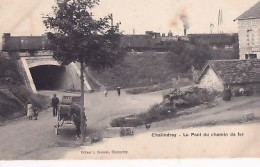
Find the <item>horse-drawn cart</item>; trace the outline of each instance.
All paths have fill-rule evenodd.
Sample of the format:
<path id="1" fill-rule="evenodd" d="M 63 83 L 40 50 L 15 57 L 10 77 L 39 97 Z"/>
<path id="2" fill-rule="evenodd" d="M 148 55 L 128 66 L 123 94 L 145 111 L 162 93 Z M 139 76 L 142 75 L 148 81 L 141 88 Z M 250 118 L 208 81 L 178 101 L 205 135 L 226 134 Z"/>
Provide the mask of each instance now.
<path id="1" fill-rule="evenodd" d="M 57 114 L 57 119 L 55 127 L 55 132 L 58 136 L 61 127 L 65 125 L 74 125 L 75 121 L 74 123 L 73 116 L 74 116 L 71 109 L 72 109 L 72 105 L 78 104 L 79 106 L 80 102 L 80 96 L 63 96 L 61 102 L 61 103 L 58 109 Z"/>

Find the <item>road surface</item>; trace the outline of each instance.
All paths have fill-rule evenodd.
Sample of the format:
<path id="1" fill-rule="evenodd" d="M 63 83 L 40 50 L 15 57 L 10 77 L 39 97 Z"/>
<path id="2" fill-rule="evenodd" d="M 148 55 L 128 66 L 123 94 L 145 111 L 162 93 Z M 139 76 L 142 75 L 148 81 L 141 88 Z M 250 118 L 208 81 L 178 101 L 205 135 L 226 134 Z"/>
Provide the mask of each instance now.
<path id="1" fill-rule="evenodd" d="M 0 159 L 4 160 L 31 159 L 61 159 L 65 158 L 70 159 L 75 158 L 73 152 L 78 151 L 79 141 L 75 137 L 75 130 L 73 126 L 67 127 L 61 131 L 59 136 L 54 134 L 54 126 L 56 118 L 52 117 L 52 111 L 50 110 L 41 112 L 37 121 L 24 118 L 8 122 L 3 126 L 0 127 L 0 151 Z M 200 108 L 200 107 L 186 111 L 190 113 L 181 117 L 167 120 L 152 124 L 150 131 L 162 131 L 189 127 L 217 125 L 232 123 L 239 123 L 242 119 L 243 114 L 247 112 L 253 112 L 259 127 L 260 109 L 260 97 L 240 97 L 238 98 L 233 98 L 231 102 L 222 102 L 222 101 L 212 108 Z M 123 91 L 121 97 L 118 97 L 115 91 L 113 91 L 108 93 L 108 97 L 104 97 L 104 93 L 100 92 L 86 94 L 86 113 L 88 120 L 88 135 L 92 135 L 109 126 L 111 119 L 115 117 L 143 112 L 151 105 L 162 100 L 161 92 L 138 95 L 127 95 Z M 143 126 L 135 129 L 136 136 L 148 131 Z M 117 138 L 116 142 L 112 142 L 113 144 L 121 147 L 125 142 L 124 138 L 121 144 L 121 140 Z M 51 95 L 55 92 L 44 91 L 42 94 L 53 96 Z M 56 92 L 59 97 L 67 93 L 60 92 Z M 180 145 L 181 140 L 174 144 Z M 131 144 L 126 149 L 133 150 L 129 148 L 133 145 Z M 151 149 L 154 147 L 148 148 L 146 144 L 144 148 Z M 153 145 L 158 145 L 155 143 L 149 143 Z M 78 159 L 85 159 L 82 156 Z M 127 143 L 131 143 L 127 138 Z M 133 141 L 136 143 L 139 141 L 135 140 Z M 86 156 L 84 157 L 87 159 L 90 157 Z"/>
<path id="2" fill-rule="evenodd" d="M 34 153 L 40 150 L 48 148 L 54 149 L 58 147 L 75 147 L 75 142 L 76 142 L 74 126 L 68 126 L 62 129 L 59 136 L 55 135 L 54 130 L 54 126 L 56 122 L 56 118 L 52 116 L 52 110 L 51 109 L 39 113 L 39 120 L 29 120 L 26 118 L 22 118 L 12 121 L 6 122 L 4 126 L 0 126 L 0 151 L 0 159 L 30 159 Z M 86 106 L 86 113 L 88 121 L 88 133 L 96 133 L 104 128 L 109 126 L 111 119 L 115 117 L 143 112 L 151 105 L 162 100 L 162 96 L 161 93 L 153 93 L 142 95 L 128 95 L 123 91 L 120 97 L 117 95 L 116 91 L 111 91 L 106 98 L 102 92 L 88 93 L 85 96 Z M 55 92 L 61 100 L 61 96 L 70 94 L 70 93 L 47 91 L 42 91 L 41 94 L 52 96 Z M 39 156 L 34 159 L 40 158 Z"/>

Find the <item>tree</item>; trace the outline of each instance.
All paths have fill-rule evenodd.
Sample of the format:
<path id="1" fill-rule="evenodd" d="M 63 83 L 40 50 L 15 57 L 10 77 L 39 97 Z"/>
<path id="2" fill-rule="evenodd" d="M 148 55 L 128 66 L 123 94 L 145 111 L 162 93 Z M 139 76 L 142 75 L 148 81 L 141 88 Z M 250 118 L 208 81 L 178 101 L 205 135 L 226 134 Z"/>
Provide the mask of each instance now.
<path id="1" fill-rule="evenodd" d="M 111 67 L 122 60 L 124 56 L 124 52 L 119 48 L 120 37 L 119 26 L 114 26 L 109 24 L 110 16 L 108 16 L 95 20 L 92 13 L 90 12 L 92 8 L 98 4 L 100 0 L 57 0 L 57 5 L 53 7 L 53 14 L 46 15 L 44 18 L 44 23 L 48 31 L 47 35 L 49 42 L 49 49 L 53 51 L 53 57 L 63 65 L 67 65 L 73 62 L 80 62 L 81 82 L 81 141 L 84 142 L 85 138 L 84 128 L 85 129 L 84 95 L 84 77 L 83 72 L 85 67 L 91 67 L 99 72 L 109 67 Z"/>
<path id="2" fill-rule="evenodd" d="M 203 67 L 207 60 L 211 59 L 211 50 L 209 46 L 208 45 L 198 41 L 196 42 L 177 41 L 172 47 L 167 57 L 168 60 L 173 69 L 178 72 L 186 72 L 190 70 L 192 65 L 195 69 L 200 69 Z"/>

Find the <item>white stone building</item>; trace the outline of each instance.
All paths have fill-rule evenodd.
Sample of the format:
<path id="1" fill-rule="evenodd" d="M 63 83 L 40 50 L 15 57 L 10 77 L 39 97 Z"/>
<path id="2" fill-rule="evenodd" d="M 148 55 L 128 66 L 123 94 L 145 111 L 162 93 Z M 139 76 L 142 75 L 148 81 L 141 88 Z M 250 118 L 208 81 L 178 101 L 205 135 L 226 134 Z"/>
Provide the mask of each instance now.
<path id="1" fill-rule="evenodd" d="M 240 59 L 245 59 L 260 58 L 260 1 L 257 3 L 252 7 L 237 18 L 239 31 L 238 33 L 239 35 L 239 43 Z"/>
<path id="2" fill-rule="evenodd" d="M 207 90 L 212 90 L 223 91 L 224 89 L 224 85 L 226 84 L 230 86 L 233 91 L 242 87 L 245 88 L 250 88 L 259 91 L 260 85 L 260 59 L 242 60 L 236 59 L 232 59 L 234 60 L 210 60 L 203 69 L 197 80 L 198 84 L 199 87 L 209 89 Z"/>

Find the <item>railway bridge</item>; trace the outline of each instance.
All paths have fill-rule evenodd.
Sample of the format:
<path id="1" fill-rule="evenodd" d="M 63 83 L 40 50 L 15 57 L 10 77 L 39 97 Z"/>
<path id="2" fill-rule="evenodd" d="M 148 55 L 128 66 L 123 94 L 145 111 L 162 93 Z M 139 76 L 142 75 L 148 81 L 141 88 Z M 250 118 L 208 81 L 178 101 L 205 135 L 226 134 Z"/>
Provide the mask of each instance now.
<path id="1" fill-rule="evenodd" d="M 47 49 L 45 49 L 47 39 L 43 36 L 12 36 L 8 33 L 4 33 L 2 40 L 2 51 L 7 52 L 10 57 L 14 57 L 18 58 L 17 61 L 18 69 L 21 75 L 26 86 L 30 89 L 35 93 L 37 93 L 37 90 L 70 90 L 74 91 L 76 90 L 80 90 L 80 71 L 78 65 L 75 63 L 71 63 L 67 66 L 63 66 L 58 63 L 53 57 L 53 53 Z M 85 90 L 92 90 L 88 82 L 84 76 L 85 80 Z"/>

